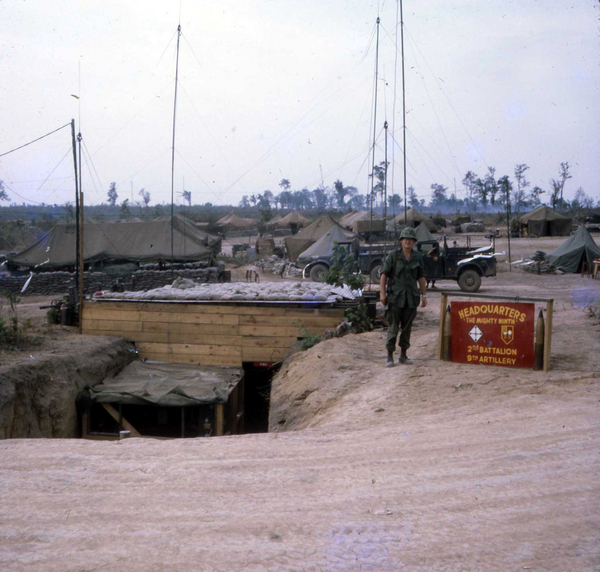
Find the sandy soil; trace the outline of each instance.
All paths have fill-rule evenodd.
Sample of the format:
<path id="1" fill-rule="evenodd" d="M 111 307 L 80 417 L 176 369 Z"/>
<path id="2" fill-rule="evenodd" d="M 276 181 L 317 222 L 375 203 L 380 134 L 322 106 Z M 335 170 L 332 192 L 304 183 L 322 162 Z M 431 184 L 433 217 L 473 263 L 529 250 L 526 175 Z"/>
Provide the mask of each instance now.
<path id="1" fill-rule="evenodd" d="M 323 342 L 286 363 L 274 383 L 270 434 L 167 441 L 132 439 L 121 442 L 88 442 L 76 440 L 9 440 L 0 442 L 0 569 L 14 571 L 163 571 L 292 571 L 503 570 L 590 571 L 600 569 L 600 415 L 600 282 L 577 276 L 538 276 L 515 270 L 484 281 L 482 292 L 510 296 L 547 296 L 556 299 L 551 373 L 436 362 L 439 291 L 431 291 L 428 307 L 418 315 L 411 352 L 416 364 L 385 369 L 384 331 Z M 540 248 L 538 238 L 528 255 Z"/>

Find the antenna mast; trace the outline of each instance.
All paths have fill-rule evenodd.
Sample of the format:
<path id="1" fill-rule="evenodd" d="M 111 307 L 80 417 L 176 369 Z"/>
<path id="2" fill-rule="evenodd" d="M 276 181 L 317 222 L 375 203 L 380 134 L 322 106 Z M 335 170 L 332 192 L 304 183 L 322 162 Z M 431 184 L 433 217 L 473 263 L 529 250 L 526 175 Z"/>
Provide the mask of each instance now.
<path id="1" fill-rule="evenodd" d="M 403 152 L 404 194 L 405 225 L 408 225 L 407 212 L 407 187 L 406 164 L 406 115 L 405 82 L 404 48 L 403 21 L 403 17 L 402 0 L 399 0 L 400 6 L 401 43 L 402 67 L 402 91 L 403 113 Z"/>
<path id="2" fill-rule="evenodd" d="M 374 91 L 374 105 L 373 128 L 372 157 L 371 188 L 370 224 L 369 228 L 369 232 L 372 233 L 373 213 L 374 191 L 374 180 L 375 154 L 376 136 L 377 114 L 377 103 L 378 81 L 378 64 L 379 40 L 380 18 L 378 17 L 376 21 L 377 28 L 376 37 L 376 61 Z"/>
<path id="3" fill-rule="evenodd" d="M 179 51 L 181 31 L 181 26 L 179 23 L 177 30 L 177 41 L 176 64 L 175 89 L 174 98 L 173 127 L 172 150 L 172 162 L 171 193 L 171 279 L 173 279 L 174 273 L 174 166 L 175 144 L 176 116 L 177 95 L 178 81 Z"/>

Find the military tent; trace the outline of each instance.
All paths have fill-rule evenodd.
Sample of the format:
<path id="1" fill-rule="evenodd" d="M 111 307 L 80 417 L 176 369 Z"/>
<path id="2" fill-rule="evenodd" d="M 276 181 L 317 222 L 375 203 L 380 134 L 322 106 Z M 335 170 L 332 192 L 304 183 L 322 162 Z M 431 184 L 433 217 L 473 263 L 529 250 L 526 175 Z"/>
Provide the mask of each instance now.
<path id="1" fill-rule="evenodd" d="M 335 243 L 346 242 L 353 240 L 356 241 L 356 246 L 358 246 L 358 239 L 354 238 L 353 234 L 348 232 L 340 226 L 336 225 L 329 230 L 319 239 L 307 249 L 299 255 L 297 261 L 303 265 L 320 258 L 332 255 Z"/>
<path id="2" fill-rule="evenodd" d="M 419 242 L 435 240 L 435 239 L 431 234 L 428 229 L 426 224 L 421 223 L 416 229 L 417 241 Z"/>
<path id="3" fill-rule="evenodd" d="M 281 215 L 276 215 L 276 216 L 267 222 L 266 223 L 266 227 L 270 229 L 275 228 L 277 225 L 282 219 Z"/>
<path id="4" fill-rule="evenodd" d="M 310 224 L 310 220 L 297 212 L 291 212 L 280 220 L 277 224 L 277 228 L 286 228 L 292 225 L 301 226 L 306 226 Z"/>
<path id="5" fill-rule="evenodd" d="M 364 231 L 368 231 L 370 220 L 379 221 L 383 219 L 377 213 L 372 213 L 369 211 L 355 211 L 346 216 L 339 222 L 342 226 L 355 232 Z M 373 225 L 375 229 L 379 230 L 379 226 Z"/>
<path id="6" fill-rule="evenodd" d="M 409 209 L 406 214 L 408 226 L 415 227 L 420 224 L 424 223 L 430 231 L 436 231 L 437 228 L 434 222 L 429 218 L 424 215 L 413 209 Z M 394 219 L 394 223 L 398 225 L 405 225 L 405 214 L 401 213 Z"/>
<path id="7" fill-rule="evenodd" d="M 341 226 L 329 215 L 324 215 L 316 220 L 297 234 L 289 237 L 285 237 L 285 246 L 291 261 L 295 262 L 299 255 L 312 245 L 332 228 Z M 347 232 L 349 236 L 353 236 L 352 233 Z"/>
<path id="8" fill-rule="evenodd" d="M 582 266 L 582 262 L 587 262 L 589 270 L 593 269 L 593 260 L 600 258 L 600 248 L 598 247 L 585 226 L 581 225 L 573 236 L 570 237 L 554 251 L 547 255 L 547 259 L 551 267 L 560 269 L 565 272 L 571 272 L 573 273 L 581 271 Z"/>
<path id="9" fill-rule="evenodd" d="M 257 224 L 255 220 L 240 217 L 232 212 L 230 214 L 218 220 L 216 224 L 222 227 L 226 230 L 232 231 L 241 230 L 247 230 L 251 229 L 256 228 Z"/>
<path id="10" fill-rule="evenodd" d="M 546 206 L 541 205 L 520 217 L 518 221 L 520 226 L 521 234 L 527 235 L 544 236 L 569 236 L 572 226 L 572 219 L 554 211 L 550 208 Z"/>
<path id="11" fill-rule="evenodd" d="M 83 241 L 84 263 L 91 263 L 99 261 L 146 262 L 161 260 L 171 260 L 171 220 L 161 220 L 138 222 L 109 222 L 84 224 Z M 55 226 L 39 240 L 24 250 L 11 257 L 10 262 L 15 265 L 33 268 L 42 266 L 46 269 L 56 269 L 76 265 L 76 228 L 74 224 L 62 223 Z M 196 261 L 207 260 L 220 251 L 221 245 L 220 239 L 200 230 L 192 222 L 176 215 L 173 220 L 173 259 L 177 261 Z"/>

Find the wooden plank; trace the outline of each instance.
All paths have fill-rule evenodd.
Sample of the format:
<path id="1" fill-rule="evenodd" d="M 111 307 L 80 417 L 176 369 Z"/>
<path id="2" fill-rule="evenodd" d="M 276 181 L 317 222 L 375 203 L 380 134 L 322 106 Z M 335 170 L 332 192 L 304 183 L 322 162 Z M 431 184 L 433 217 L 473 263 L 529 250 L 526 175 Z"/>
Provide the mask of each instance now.
<path id="1" fill-rule="evenodd" d="M 121 417 L 122 425 L 124 430 L 130 431 L 132 437 L 141 437 L 141 434 L 123 417 Z M 109 403 L 102 403 L 103 408 L 119 423 L 119 412 Z"/>
<path id="2" fill-rule="evenodd" d="M 222 335 L 207 335 L 180 333 L 159 332 L 131 332 L 121 335 L 127 339 L 137 342 L 175 343 L 223 346 L 241 346 L 243 338 L 240 336 Z"/>
<path id="3" fill-rule="evenodd" d="M 84 318 L 83 321 L 83 330 L 100 331 L 131 332 L 142 331 L 142 322 L 127 322 L 107 320 L 92 320 Z"/>
<path id="4" fill-rule="evenodd" d="M 290 348 L 267 348 L 269 347 L 262 348 L 244 347 L 242 350 L 242 360 L 247 362 L 248 361 L 281 362 L 287 354 Z"/>
<path id="5" fill-rule="evenodd" d="M 198 365 L 217 366 L 242 367 L 242 357 L 228 356 L 195 355 L 183 354 L 174 354 L 150 353 L 140 352 L 139 359 L 146 359 L 160 362 Z"/>
<path id="6" fill-rule="evenodd" d="M 447 299 L 447 295 L 442 293 L 441 300 L 440 312 L 439 321 L 439 327 L 438 350 L 438 360 L 442 360 L 443 335 L 444 325 L 444 321 L 446 314 Z"/>
<path id="7" fill-rule="evenodd" d="M 315 317 L 339 317 L 341 321 L 344 317 L 345 310 L 342 308 L 319 308 L 311 309 L 293 308 L 289 308 L 284 311 L 286 316 L 300 317 L 304 316 Z"/>
<path id="8" fill-rule="evenodd" d="M 300 333 L 298 327 L 276 327 L 262 326 L 240 325 L 239 328 L 239 334 L 243 336 L 270 337 L 297 337 Z M 311 333 L 321 336 L 326 328 L 322 327 L 308 327 L 307 330 Z"/>
<path id="9" fill-rule="evenodd" d="M 334 328 L 338 326 L 342 320 L 334 317 L 304 316 L 299 317 L 281 316 L 239 316 L 239 325 L 262 325 L 288 327 L 298 327 L 302 325 L 307 327 L 311 326 L 327 328 Z"/>
<path id="10" fill-rule="evenodd" d="M 236 346 L 225 346 L 207 345 L 185 344 L 138 342 L 137 349 L 141 353 L 179 354 L 203 356 L 201 355 L 226 356 L 240 357 L 241 353 L 241 348 Z"/>
<path id="11" fill-rule="evenodd" d="M 544 344 L 544 354 L 543 371 L 549 371 L 550 367 L 551 349 L 552 333 L 553 311 L 553 300 L 548 300 L 546 310 L 547 308 L 546 322 L 545 327 L 546 325 Z"/>
<path id="12" fill-rule="evenodd" d="M 142 331 L 147 332 L 166 332 L 186 334 L 206 335 L 209 331 L 211 335 L 237 335 L 239 328 L 237 325 L 212 325 L 208 326 L 205 324 L 172 323 L 154 322 L 144 322 L 142 326 Z"/>
<path id="13" fill-rule="evenodd" d="M 215 418 L 216 432 L 216 436 L 222 436 L 224 432 L 224 404 L 217 404 L 215 410 Z"/>
<path id="14" fill-rule="evenodd" d="M 243 347 L 250 347 L 259 348 L 263 347 L 278 348 L 287 348 L 297 340 L 297 336 L 289 337 L 260 337 L 240 336 L 241 343 L 239 344 Z"/>
<path id="15" fill-rule="evenodd" d="M 104 320 L 126 322 L 161 322 L 184 323 L 215 324 L 238 324 L 238 316 L 234 314 L 211 314 L 199 312 L 197 306 L 194 312 L 183 312 L 167 311 L 161 312 L 139 311 L 129 311 L 125 312 L 118 310 L 91 309 L 86 311 L 83 319 Z"/>

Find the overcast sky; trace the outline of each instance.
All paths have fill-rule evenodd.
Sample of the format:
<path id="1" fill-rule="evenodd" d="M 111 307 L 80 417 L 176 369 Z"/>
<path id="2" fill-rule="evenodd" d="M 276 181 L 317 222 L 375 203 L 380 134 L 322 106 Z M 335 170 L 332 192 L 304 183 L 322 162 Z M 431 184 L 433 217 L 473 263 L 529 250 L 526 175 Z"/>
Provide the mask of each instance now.
<path id="1" fill-rule="evenodd" d="M 332 184 L 338 178 L 366 193 L 372 158 L 369 150 L 375 129 L 377 135 L 376 162 L 384 161 L 383 121 L 389 121 L 388 158 L 394 165 L 393 191 L 402 193 L 402 115 L 400 59 L 396 65 L 397 4 L 393 1 L 335 0 L 223 0 L 203 2 L 108 0 L 94 3 L 80 0 L 0 0 L 0 104 L 0 154 L 75 120 L 84 140 L 83 182 L 86 204 L 105 201 L 110 182 L 115 181 L 120 199 L 138 200 L 141 187 L 151 193 L 152 203 L 170 202 L 172 131 L 177 25 L 181 21 L 175 164 L 175 192 L 178 203 L 185 183 L 194 203 L 237 204 L 242 196 L 270 190 L 278 194 L 282 177 L 290 180 L 294 190 Z M 528 181 L 549 191 L 551 178 L 558 178 L 560 162 L 569 161 L 573 178 L 566 183 L 565 194 L 570 201 L 579 187 L 600 200 L 600 12 L 598 0 L 404 0 L 407 126 L 407 180 L 421 198 L 429 199 L 431 183 L 440 183 L 464 197 L 461 181 L 468 169 L 482 176 L 493 166 L 497 176 L 512 175 L 516 164 L 526 162 Z M 10 201 L 53 204 L 71 201 L 74 191 L 70 128 L 0 159 L 0 179 L 5 180 Z M 372 128 L 377 15 L 381 16 L 376 124 Z"/>

